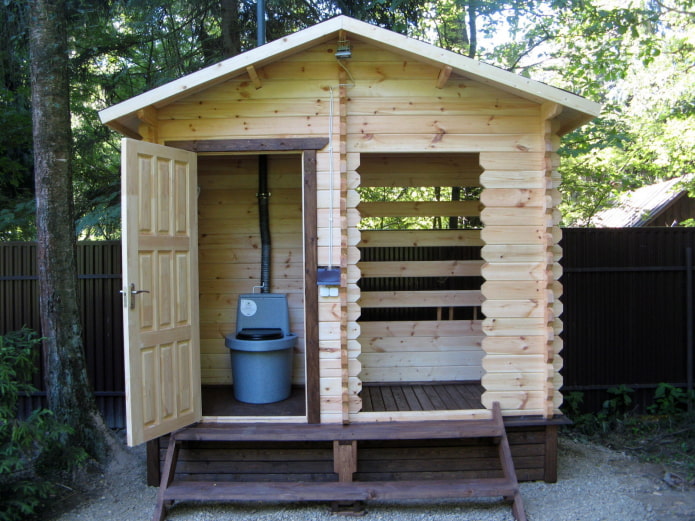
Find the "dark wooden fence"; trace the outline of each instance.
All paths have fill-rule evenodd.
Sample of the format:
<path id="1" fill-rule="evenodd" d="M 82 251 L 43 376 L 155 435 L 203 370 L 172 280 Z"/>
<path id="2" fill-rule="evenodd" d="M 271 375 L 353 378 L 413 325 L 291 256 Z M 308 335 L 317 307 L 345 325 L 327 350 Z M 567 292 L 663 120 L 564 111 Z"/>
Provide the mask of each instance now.
<path id="1" fill-rule="evenodd" d="M 120 241 L 79 243 L 77 251 L 78 259 L 79 293 L 83 333 L 88 371 L 98 404 L 108 425 L 117 428 L 125 427 L 123 342 L 123 332 L 121 298 L 118 292 L 121 287 L 121 258 Z M 0 334 L 26 326 L 40 332 L 36 254 L 35 243 L 0 243 Z M 21 414 L 25 414 L 44 402 L 44 393 L 40 393 L 23 401 Z M 36 375 L 34 383 L 38 389 L 43 390 L 42 373 Z"/>
<path id="2" fill-rule="evenodd" d="M 695 228 L 628 228 L 624 229 L 563 229 L 563 257 L 564 349 L 564 392 L 583 391 L 587 410 L 598 410 L 606 396 L 605 389 L 624 384 L 636 390 L 635 402 L 643 407 L 652 399 L 655 388 L 662 382 L 685 388 L 692 376 L 692 340 L 693 310 L 692 252 L 695 245 Z"/>
<path id="3" fill-rule="evenodd" d="M 691 350 L 693 310 L 692 266 L 688 265 L 686 251 L 695 245 L 695 229 L 675 228 L 635 228 L 631 229 L 565 229 L 563 241 L 564 329 L 564 391 L 583 391 L 587 410 L 599 410 L 608 388 L 624 384 L 636 389 L 636 401 L 644 407 L 661 381 L 684 387 L 688 384 L 688 343 Z M 123 337 L 121 299 L 118 292 L 121 287 L 120 243 L 116 242 L 80 243 L 78 250 L 78 260 L 83 330 L 88 369 L 98 402 L 108 424 L 116 428 L 124 427 Z M 35 245 L 26 243 L 0 243 L 0 334 L 26 325 L 40 331 L 36 274 Z M 40 393 L 24 402 L 25 413 L 43 401 Z M 35 384 L 42 389 L 41 375 L 37 375 Z"/>

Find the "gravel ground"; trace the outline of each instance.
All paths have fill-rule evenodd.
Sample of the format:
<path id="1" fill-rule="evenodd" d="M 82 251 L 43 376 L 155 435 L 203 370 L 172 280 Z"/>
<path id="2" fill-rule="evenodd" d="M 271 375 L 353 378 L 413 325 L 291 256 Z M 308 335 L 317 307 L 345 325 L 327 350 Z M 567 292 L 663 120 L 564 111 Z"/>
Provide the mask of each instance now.
<path id="1" fill-rule="evenodd" d="M 695 521 L 695 488 L 676 488 L 664 482 L 665 470 L 659 466 L 641 463 L 627 456 L 596 445 L 561 438 L 558 482 L 554 484 L 538 483 L 522 483 L 521 490 L 529 521 Z M 155 503 L 156 488 L 145 486 L 144 451 L 137 449 L 126 459 L 116 463 L 108 473 L 92 476 L 90 491 L 72 495 L 56 506 L 64 511 L 49 518 L 55 521 L 135 521 L 151 519 Z M 167 519 L 171 521 L 245 521 L 252 519 L 262 521 L 336 520 L 341 517 L 331 514 L 326 504 L 248 503 L 180 503 L 171 508 Z M 502 521 L 513 520 L 508 504 L 495 500 L 462 501 L 369 502 L 364 521 L 388 520 L 416 521 L 451 520 Z"/>

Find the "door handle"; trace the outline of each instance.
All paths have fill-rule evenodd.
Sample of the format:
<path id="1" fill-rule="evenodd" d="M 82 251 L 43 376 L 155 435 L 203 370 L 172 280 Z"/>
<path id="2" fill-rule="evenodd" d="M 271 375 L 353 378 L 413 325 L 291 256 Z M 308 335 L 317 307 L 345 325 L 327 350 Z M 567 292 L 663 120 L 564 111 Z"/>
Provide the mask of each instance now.
<path id="1" fill-rule="evenodd" d="M 124 307 L 130 307 L 130 309 L 135 309 L 135 301 L 134 296 L 143 293 L 150 293 L 149 290 L 135 290 L 135 284 L 131 282 L 129 290 L 120 290 L 119 292 L 123 295 L 124 299 Z M 130 301 L 130 305 L 127 304 L 128 301 Z"/>

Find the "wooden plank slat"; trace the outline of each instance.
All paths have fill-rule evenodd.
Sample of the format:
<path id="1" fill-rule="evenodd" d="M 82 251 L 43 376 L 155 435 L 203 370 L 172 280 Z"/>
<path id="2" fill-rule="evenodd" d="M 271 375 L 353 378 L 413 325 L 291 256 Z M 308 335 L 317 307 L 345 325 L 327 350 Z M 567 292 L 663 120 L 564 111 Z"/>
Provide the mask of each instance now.
<path id="1" fill-rule="evenodd" d="M 450 261 L 411 261 L 389 262 L 360 262 L 358 266 L 361 272 L 362 278 L 379 277 L 392 277 L 396 276 L 409 277 L 424 277 L 447 276 L 463 277 L 470 276 L 481 276 L 481 271 L 484 261 L 476 260 L 452 260 Z"/>
<path id="2" fill-rule="evenodd" d="M 358 207 L 362 217 L 407 217 L 430 216 L 479 216 L 481 213 L 481 204 L 477 201 L 414 201 L 410 202 L 361 202 Z"/>
<path id="3" fill-rule="evenodd" d="M 239 152 L 288 151 L 319 150 L 325 147 L 328 143 L 328 139 L 324 137 L 313 137 L 311 138 L 253 139 L 207 139 L 183 141 L 167 141 L 165 144 L 172 147 L 180 148 L 200 153 L 203 152 Z"/>
<path id="4" fill-rule="evenodd" d="M 392 367 L 363 367 L 360 376 L 362 382 L 382 382 L 395 381 L 400 382 L 427 381 L 431 382 L 456 380 L 467 381 L 479 380 L 484 372 L 480 365 L 467 366 L 440 366 Z"/>
<path id="5" fill-rule="evenodd" d="M 175 435 L 178 441 L 251 441 L 255 442 L 270 441 L 306 441 L 362 440 L 445 439 L 466 439 L 500 435 L 502 427 L 491 423 L 489 419 L 457 421 L 395 422 L 378 422 L 342 424 L 268 423 L 263 424 L 249 423 L 227 424 L 201 424 L 179 431 Z"/>
<path id="6" fill-rule="evenodd" d="M 455 351 L 474 352 L 479 350 L 485 335 L 468 335 L 445 337 L 439 337 L 435 336 L 429 337 L 396 337 L 392 336 L 384 337 L 372 337 L 360 336 L 359 341 L 362 347 L 362 355 L 373 353 L 414 352 L 422 353 L 431 352 L 436 353 L 435 356 L 443 356 L 449 351 Z"/>
<path id="7" fill-rule="evenodd" d="M 416 292 L 404 291 L 361 292 L 360 303 L 363 308 L 372 307 L 421 307 L 476 306 L 480 306 L 484 300 L 481 291 L 477 290 L 453 290 L 449 291 L 420 291 Z"/>
<path id="8" fill-rule="evenodd" d="M 456 320 L 450 321 L 414 321 L 410 322 L 400 321 L 384 321 L 362 322 L 360 324 L 362 337 L 430 337 L 434 336 L 439 337 L 474 336 L 482 334 L 482 321 Z"/>
<path id="9" fill-rule="evenodd" d="M 363 230 L 361 233 L 361 239 L 360 246 L 480 246 L 484 245 L 480 230 L 432 230 L 376 231 L 369 231 Z"/>
<path id="10" fill-rule="evenodd" d="M 383 499 L 388 500 L 422 498 L 455 498 L 511 496 L 516 491 L 503 479 L 490 478 L 486 481 L 474 480 L 450 480 L 354 482 L 316 482 L 312 483 L 300 482 L 243 483 L 207 482 L 173 482 L 166 490 L 164 500 L 202 500 L 206 501 L 263 500 L 271 499 L 285 501 L 359 501 Z"/>

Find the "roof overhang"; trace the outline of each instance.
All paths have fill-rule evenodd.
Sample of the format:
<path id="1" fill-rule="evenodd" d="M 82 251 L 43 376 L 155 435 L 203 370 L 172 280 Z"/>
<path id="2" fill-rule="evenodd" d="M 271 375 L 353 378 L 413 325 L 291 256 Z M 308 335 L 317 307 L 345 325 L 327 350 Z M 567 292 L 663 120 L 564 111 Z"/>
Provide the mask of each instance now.
<path id="1" fill-rule="evenodd" d="M 511 93 L 540 104 L 548 103 L 560 105 L 562 109 L 556 117 L 558 124 L 558 133 L 562 135 L 599 116 L 601 105 L 577 95 L 515 74 L 461 55 L 346 16 L 339 16 L 215 64 L 102 110 L 99 115 L 102 122 L 124 135 L 139 138 L 138 129 L 145 116 L 144 111 L 149 107 L 161 108 L 179 99 L 247 73 L 247 67 L 261 68 L 265 65 L 319 44 L 337 38 L 340 31 L 345 31 L 350 39 L 364 41 L 375 46 L 396 52 L 413 60 L 427 63 L 439 68 L 451 67 L 451 72 Z"/>

